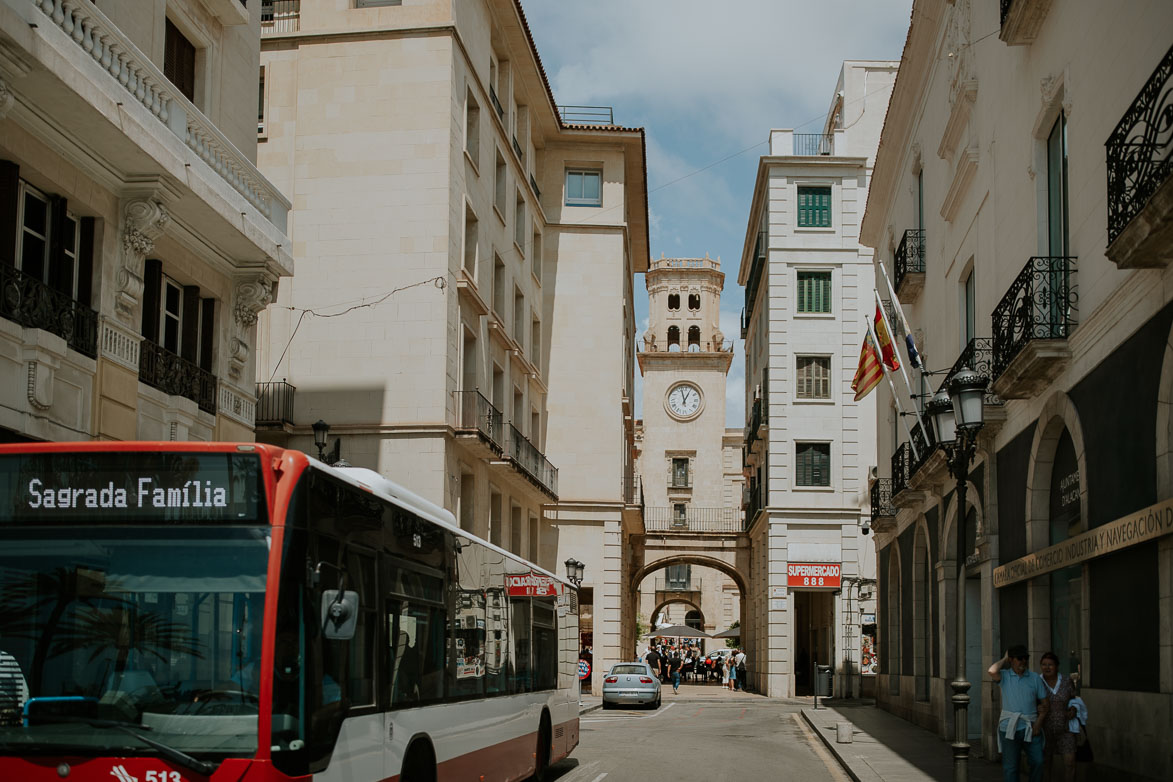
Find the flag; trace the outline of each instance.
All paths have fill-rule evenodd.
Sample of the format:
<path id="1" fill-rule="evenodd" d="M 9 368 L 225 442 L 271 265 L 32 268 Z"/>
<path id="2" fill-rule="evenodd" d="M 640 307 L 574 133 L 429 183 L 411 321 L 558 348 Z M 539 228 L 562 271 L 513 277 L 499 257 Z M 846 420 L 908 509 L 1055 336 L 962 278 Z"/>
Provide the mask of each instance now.
<path id="1" fill-rule="evenodd" d="M 891 341 L 881 307 L 877 303 L 875 318 L 875 332 L 883 362 L 890 370 L 896 371 L 901 368 L 893 345 Z"/>
<path id="2" fill-rule="evenodd" d="M 886 271 L 884 264 L 880 262 L 879 267 L 891 297 L 892 302 L 900 322 L 899 327 L 904 332 L 906 345 L 909 355 L 909 363 L 915 368 L 924 369 L 923 358 L 917 349 L 909 324 L 902 307 Z M 879 291 L 876 296 L 879 297 Z"/>
<path id="3" fill-rule="evenodd" d="M 905 337 L 906 347 L 908 352 L 909 362 L 913 368 L 923 369 L 923 363 L 920 354 L 916 347 L 915 342 L 911 333 L 906 333 Z"/>
<path id="4" fill-rule="evenodd" d="M 852 390 L 855 391 L 855 401 L 860 401 L 879 383 L 884 373 L 879 354 L 869 333 L 864 338 L 858 367 L 851 385 Z"/>

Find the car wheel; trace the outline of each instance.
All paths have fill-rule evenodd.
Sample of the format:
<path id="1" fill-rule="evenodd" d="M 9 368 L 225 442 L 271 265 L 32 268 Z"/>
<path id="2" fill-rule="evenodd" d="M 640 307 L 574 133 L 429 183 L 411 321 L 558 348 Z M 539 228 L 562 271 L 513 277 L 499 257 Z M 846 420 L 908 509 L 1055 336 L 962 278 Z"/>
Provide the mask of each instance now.
<path id="1" fill-rule="evenodd" d="M 656 699 L 653 704 L 653 710 L 658 710 L 661 705 L 661 695 L 658 693 Z"/>
<path id="2" fill-rule="evenodd" d="M 606 710 L 610 710 L 613 706 L 614 705 L 604 700 L 602 703 L 602 709 Z"/>

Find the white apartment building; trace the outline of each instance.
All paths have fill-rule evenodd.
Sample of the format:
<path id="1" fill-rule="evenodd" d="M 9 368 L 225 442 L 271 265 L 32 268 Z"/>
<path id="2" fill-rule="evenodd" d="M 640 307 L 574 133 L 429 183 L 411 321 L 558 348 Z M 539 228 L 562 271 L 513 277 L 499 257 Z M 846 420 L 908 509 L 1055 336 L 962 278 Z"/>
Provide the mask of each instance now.
<path id="1" fill-rule="evenodd" d="M 695 558 L 712 554 L 707 536 L 724 536 L 740 534 L 744 523 L 739 501 L 744 483 L 740 461 L 741 431 L 725 428 L 726 383 L 733 356 L 733 341 L 720 332 L 720 300 L 725 278 L 720 259 L 704 258 L 663 258 L 652 261 L 644 279 L 649 299 L 649 324 L 639 343 L 637 357 L 643 380 L 643 418 L 637 425 L 637 463 L 643 507 L 643 536 L 633 541 L 643 565 L 661 564 L 632 587 L 638 591 L 639 613 L 651 628 L 663 613 L 668 623 L 692 626 L 709 634 L 725 630 L 741 618 L 741 588 L 717 563 Z"/>
<path id="2" fill-rule="evenodd" d="M 863 544 L 868 512 L 868 475 L 875 455 L 874 396 L 856 403 L 851 387 L 866 326 L 875 311 L 870 254 L 857 240 L 874 155 L 897 63 L 850 61 L 845 62 L 821 133 L 801 134 L 788 130 L 770 131 L 770 154 L 760 159 L 738 279 L 746 289 L 742 331 L 746 354 L 746 523 L 752 552 L 745 625 L 751 687 L 774 697 L 810 694 L 814 664 L 833 667 L 836 693 L 859 692 L 866 686 L 860 670 L 871 647 L 865 640 L 875 566 Z"/>
<path id="3" fill-rule="evenodd" d="M 226 0 L 52 0 L 0 0 L 0 335 L 0 442 L 92 439 L 253 440 L 255 326 L 258 312 L 271 300 L 278 278 L 293 273 L 285 223 L 290 204 L 256 169 L 253 124 L 260 29 L 259 0 L 247 5 Z"/>
<path id="4" fill-rule="evenodd" d="M 914 429 L 915 451 L 884 386 L 877 395 L 879 490 L 892 500 L 875 508 L 880 638 L 879 705 L 944 736 L 954 736 L 951 682 L 960 668 L 969 684 L 968 737 L 986 759 L 997 757 L 1000 692 L 985 671 L 1008 647 L 1025 643 L 1036 671 L 1043 652 L 1054 651 L 1062 674 L 1079 673 L 1096 763 L 1087 772 L 1096 779 L 1173 779 L 1173 457 L 1173 292 L 1169 104 L 1173 91 L 1173 5 L 1162 3 L 917 0 L 883 132 L 861 236 L 889 277 L 933 374 L 921 386 L 933 394 L 966 366 L 990 380 L 962 514 L 942 449 Z M 958 632 L 963 631 L 964 660 L 957 660 Z"/>
<path id="5" fill-rule="evenodd" d="M 291 235 L 300 270 L 263 319 L 262 398 L 270 402 L 259 438 L 313 451 L 312 425 L 319 419 L 330 426 L 325 455 L 379 471 L 455 514 L 464 528 L 558 573 L 571 556 L 587 564 L 580 602 L 582 629 L 600 667 L 619 653 L 624 486 L 632 475 L 633 279 L 648 260 L 644 131 L 556 106 L 521 8 L 516 0 L 359 3 L 273 2 L 262 36 L 260 167 L 292 198 Z"/>

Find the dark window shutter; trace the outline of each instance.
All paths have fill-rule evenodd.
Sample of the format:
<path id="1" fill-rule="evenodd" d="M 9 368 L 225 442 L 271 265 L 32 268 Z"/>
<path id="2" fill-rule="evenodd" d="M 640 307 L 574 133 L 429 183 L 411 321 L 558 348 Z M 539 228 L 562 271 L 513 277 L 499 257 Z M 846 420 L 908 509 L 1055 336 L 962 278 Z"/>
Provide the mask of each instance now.
<path id="1" fill-rule="evenodd" d="M 78 278 L 76 300 L 83 305 L 92 309 L 93 271 L 95 232 L 95 218 L 91 217 L 81 217 L 79 248 L 77 252 Z"/>
<path id="2" fill-rule="evenodd" d="M 199 319 L 200 299 L 198 286 L 183 286 L 182 317 L 180 344 L 180 356 L 186 360 L 195 363 L 197 359 L 197 355 L 199 340 Z"/>
<path id="3" fill-rule="evenodd" d="M 215 300 L 211 298 L 201 300 L 200 339 L 199 356 L 199 366 L 206 371 L 212 372 L 213 346 L 215 330 Z"/>
<path id="4" fill-rule="evenodd" d="M 159 340 L 160 301 L 162 282 L 161 261 L 154 259 L 149 259 L 145 261 L 144 280 L 142 333 L 145 339 L 158 344 Z"/>
<path id="5" fill-rule="evenodd" d="M 14 268 L 18 227 L 19 167 L 11 161 L 0 160 L 0 262 Z"/>
<path id="6" fill-rule="evenodd" d="M 195 48 L 171 21 L 167 18 L 165 29 L 164 73 L 171 82 L 190 100 L 194 102 L 195 62 Z"/>
<path id="7" fill-rule="evenodd" d="M 67 199 L 51 195 L 49 207 L 50 214 L 49 237 L 49 271 L 47 280 L 50 287 L 71 297 L 73 296 L 73 259 L 66 255 L 65 251 L 67 242 L 72 243 L 74 237 L 65 237 L 72 224 L 67 215 Z"/>

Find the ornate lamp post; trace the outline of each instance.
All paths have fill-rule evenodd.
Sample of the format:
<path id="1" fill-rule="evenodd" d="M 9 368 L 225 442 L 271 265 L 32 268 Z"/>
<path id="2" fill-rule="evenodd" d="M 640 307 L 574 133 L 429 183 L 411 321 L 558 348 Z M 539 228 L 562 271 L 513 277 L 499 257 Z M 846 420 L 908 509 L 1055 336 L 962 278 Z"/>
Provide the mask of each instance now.
<path id="1" fill-rule="evenodd" d="M 314 439 L 314 443 L 318 450 L 318 460 L 325 462 L 324 449 L 327 445 L 330 426 L 324 420 L 320 419 L 312 425 Z"/>
<path id="2" fill-rule="evenodd" d="M 954 782 L 966 782 L 968 770 L 968 709 L 970 684 L 966 679 L 966 601 L 965 588 L 966 494 L 969 468 L 976 450 L 977 436 L 983 426 L 983 398 L 988 379 L 965 367 L 950 379 L 947 392 L 943 387 L 927 405 L 937 443 L 944 449 L 950 474 L 957 480 L 957 545 L 956 549 L 957 589 L 956 676 L 952 683 L 955 732 L 953 747 Z"/>
<path id="3" fill-rule="evenodd" d="M 564 562 L 566 568 L 567 580 L 573 583 L 576 587 L 580 587 L 584 577 L 585 564 L 573 558 L 570 558 Z"/>

